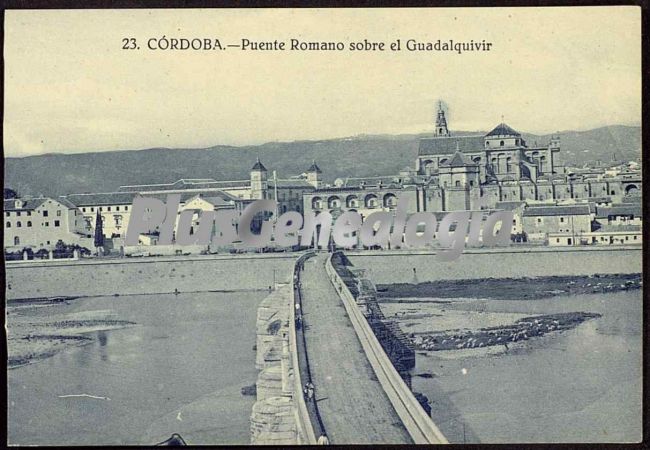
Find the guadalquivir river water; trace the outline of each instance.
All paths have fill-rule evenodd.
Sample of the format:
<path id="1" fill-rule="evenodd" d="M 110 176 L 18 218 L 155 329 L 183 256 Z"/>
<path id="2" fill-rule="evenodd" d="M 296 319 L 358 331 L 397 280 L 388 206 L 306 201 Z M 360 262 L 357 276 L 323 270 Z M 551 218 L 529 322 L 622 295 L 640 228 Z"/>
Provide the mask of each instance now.
<path id="1" fill-rule="evenodd" d="M 536 315 L 576 311 L 601 313 L 602 317 L 585 322 L 573 329 L 528 340 L 503 354 L 483 356 L 463 356 L 462 351 L 450 351 L 456 355 L 442 355 L 449 352 L 431 352 L 426 356 L 418 354 L 415 373 L 434 372 L 434 378 L 413 377 L 413 390 L 425 393 L 433 403 L 433 419 L 451 442 L 515 443 L 548 442 L 640 442 L 642 427 L 642 290 L 615 293 L 562 296 L 540 300 L 465 300 L 444 306 L 448 308 Z"/>
<path id="2" fill-rule="evenodd" d="M 58 313 L 100 310 L 112 310 L 119 319 L 133 321 L 138 325 L 123 329 L 98 333 L 93 343 L 68 350 L 36 363 L 8 371 L 8 441 L 12 445 L 155 444 L 178 432 L 191 444 L 246 444 L 250 443 L 249 420 L 255 397 L 240 394 L 241 386 L 255 384 L 257 376 L 254 353 L 256 309 L 267 292 L 237 292 L 90 298 L 73 300 L 70 305 L 39 308 L 37 314 L 47 314 L 51 307 Z M 87 394 L 111 400 L 80 397 L 59 398 L 70 394 Z"/>

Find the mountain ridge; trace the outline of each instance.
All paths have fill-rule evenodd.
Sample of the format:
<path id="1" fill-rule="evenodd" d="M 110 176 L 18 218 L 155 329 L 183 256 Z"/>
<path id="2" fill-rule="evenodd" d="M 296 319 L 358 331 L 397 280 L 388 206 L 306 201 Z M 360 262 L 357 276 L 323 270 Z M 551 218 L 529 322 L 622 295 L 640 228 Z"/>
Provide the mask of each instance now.
<path id="1" fill-rule="evenodd" d="M 433 136 L 432 132 L 394 135 L 363 135 L 330 139 L 275 142 L 246 146 L 216 145 L 204 148 L 166 148 L 162 147 L 78 153 L 57 153 L 5 158 L 5 178 L 4 187 L 13 189 L 22 195 L 64 195 L 70 193 L 115 191 L 121 185 L 160 183 L 170 183 L 182 178 L 248 179 L 250 169 L 259 155 L 271 173 L 275 169 L 282 178 L 303 173 L 313 160 L 317 161 L 327 182 L 337 178 L 395 174 L 405 166 L 413 167 L 417 153 L 419 139 Z M 540 144 L 546 144 L 551 136 L 559 134 L 561 138 L 560 164 L 582 164 L 600 159 L 605 162 L 612 159 L 635 160 L 641 156 L 641 127 L 614 125 L 581 131 L 567 131 L 543 135 L 521 133 L 530 146 L 536 141 Z M 484 135 L 483 131 L 452 131 L 452 135 Z"/>

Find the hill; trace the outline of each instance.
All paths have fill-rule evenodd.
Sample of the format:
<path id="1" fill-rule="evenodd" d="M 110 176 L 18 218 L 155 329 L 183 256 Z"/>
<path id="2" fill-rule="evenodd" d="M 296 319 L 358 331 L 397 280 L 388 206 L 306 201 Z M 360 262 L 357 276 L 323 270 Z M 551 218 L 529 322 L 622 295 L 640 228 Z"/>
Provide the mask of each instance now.
<path id="1" fill-rule="evenodd" d="M 270 171 L 277 170 L 280 178 L 300 174 L 315 160 L 323 171 L 325 180 L 332 181 L 338 177 L 357 177 L 393 174 L 405 166 L 413 167 L 418 147 L 418 139 L 427 135 L 391 135 L 365 136 L 315 141 L 274 142 L 256 146 L 218 146 L 202 149 L 173 149 L 163 148 L 70 154 L 47 154 L 18 158 L 6 158 L 4 187 L 13 189 L 21 195 L 61 195 L 69 193 L 98 192 L 112 192 L 121 185 L 172 182 L 182 178 L 212 178 L 220 180 L 248 179 L 250 169 L 258 155 Z M 614 155 L 617 159 L 630 160 L 639 158 L 641 153 L 641 127 L 610 126 L 586 131 L 561 131 L 562 150 L 559 163 L 582 164 L 595 160 L 611 161 Z M 548 142 L 550 135 L 539 136 L 523 133 L 529 145 Z M 459 132 L 453 134 L 485 134 L 480 132 Z"/>

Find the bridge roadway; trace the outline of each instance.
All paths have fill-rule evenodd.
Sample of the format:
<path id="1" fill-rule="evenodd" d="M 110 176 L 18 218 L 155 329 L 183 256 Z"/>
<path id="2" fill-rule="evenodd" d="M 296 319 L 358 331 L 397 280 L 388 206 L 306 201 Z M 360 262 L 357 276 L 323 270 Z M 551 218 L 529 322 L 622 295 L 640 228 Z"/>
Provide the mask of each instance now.
<path id="1" fill-rule="evenodd" d="M 377 379 L 345 311 L 344 306 L 328 277 L 325 267 L 328 254 L 320 254 L 306 261 L 301 277 L 302 310 L 306 345 L 317 404 L 326 433 L 331 444 L 400 444 L 413 442 Z"/>

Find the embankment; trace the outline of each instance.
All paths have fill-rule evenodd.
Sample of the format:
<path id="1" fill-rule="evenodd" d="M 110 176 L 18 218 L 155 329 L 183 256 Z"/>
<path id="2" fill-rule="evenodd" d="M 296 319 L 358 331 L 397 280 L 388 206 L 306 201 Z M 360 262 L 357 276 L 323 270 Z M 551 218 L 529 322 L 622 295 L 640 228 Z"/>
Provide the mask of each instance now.
<path id="1" fill-rule="evenodd" d="M 128 258 L 99 260 L 18 262 L 5 264 L 8 300 L 19 299 L 64 296 L 123 295 L 222 290 L 248 290 L 266 289 L 276 281 L 283 281 L 296 259 L 296 254 L 262 254 L 258 255 L 218 255 Z"/>
<path id="2" fill-rule="evenodd" d="M 456 261 L 440 261 L 434 251 L 378 251 L 368 252 L 346 251 L 346 255 L 355 266 L 369 270 L 369 277 L 377 284 L 408 283 L 441 280 L 452 280 L 494 278 L 517 278 L 539 276 L 610 274 L 621 274 L 642 273 L 642 247 L 610 248 L 579 247 L 562 249 L 545 247 L 535 248 L 523 248 L 481 249 L 467 249 Z"/>

